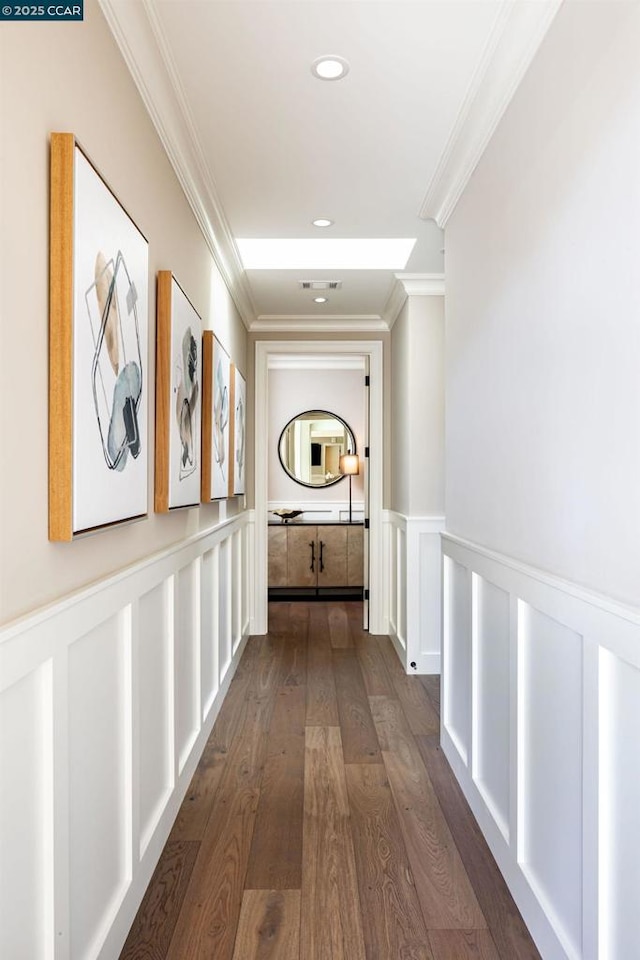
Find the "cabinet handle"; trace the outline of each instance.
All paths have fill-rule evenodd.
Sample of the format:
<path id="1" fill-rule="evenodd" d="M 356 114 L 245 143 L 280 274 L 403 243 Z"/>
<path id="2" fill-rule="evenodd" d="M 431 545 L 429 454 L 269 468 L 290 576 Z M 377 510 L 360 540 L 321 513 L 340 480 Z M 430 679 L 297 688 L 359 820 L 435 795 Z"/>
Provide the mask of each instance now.
<path id="1" fill-rule="evenodd" d="M 320 550 L 319 561 L 320 567 L 319 565 L 320 572 L 323 572 L 324 568 L 323 557 L 323 551 L 324 545 L 323 541 L 320 541 Z"/>
<path id="2" fill-rule="evenodd" d="M 310 570 L 315 573 L 315 542 L 313 541 L 308 544 L 311 548 L 311 559 Z"/>

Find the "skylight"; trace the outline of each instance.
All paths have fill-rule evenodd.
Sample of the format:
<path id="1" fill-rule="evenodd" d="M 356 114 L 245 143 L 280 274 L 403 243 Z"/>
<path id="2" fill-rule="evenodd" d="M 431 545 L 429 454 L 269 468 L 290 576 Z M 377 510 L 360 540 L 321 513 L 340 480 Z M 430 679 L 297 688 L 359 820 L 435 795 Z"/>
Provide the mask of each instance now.
<path id="1" fill-rule="evenodd" d="M 375 269 L 404 270 L 417 238 L 311 239 L 279 239 L 237 239 L 236 243 L 245 269 L 336 270 L 362 270 Z"/>

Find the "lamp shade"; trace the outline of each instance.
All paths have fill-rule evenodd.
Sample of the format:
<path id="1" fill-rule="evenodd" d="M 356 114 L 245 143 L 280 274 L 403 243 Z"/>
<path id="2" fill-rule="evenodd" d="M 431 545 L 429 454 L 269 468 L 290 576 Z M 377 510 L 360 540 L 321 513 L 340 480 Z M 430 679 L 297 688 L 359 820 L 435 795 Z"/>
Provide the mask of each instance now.
<path id="1" fill-rule="evenodd" d="M 339 469 L 341 474 L 346 475 L 359 475 L 359 456 L 356 454 L 345 454 L 339 457 Z"/>

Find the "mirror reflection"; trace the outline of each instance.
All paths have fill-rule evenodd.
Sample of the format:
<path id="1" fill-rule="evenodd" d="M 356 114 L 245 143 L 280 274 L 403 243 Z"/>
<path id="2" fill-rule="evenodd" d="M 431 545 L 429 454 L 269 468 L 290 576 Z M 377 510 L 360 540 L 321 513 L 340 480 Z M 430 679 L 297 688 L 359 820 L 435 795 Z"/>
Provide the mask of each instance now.
<path id="1" fill-rule="evenodd" d="M 310 410 L 299 414 L 286 425 L 281 434 L 278 449 L 282 466 L 292 479 L 305 486 L 322 487 L 338 482 L 342 479 L 339 469 L 339 459 L 342 454 L 356 452 L 354 435 L 348 425 L 339 417 L 331 412 L 320 410 Z"/>

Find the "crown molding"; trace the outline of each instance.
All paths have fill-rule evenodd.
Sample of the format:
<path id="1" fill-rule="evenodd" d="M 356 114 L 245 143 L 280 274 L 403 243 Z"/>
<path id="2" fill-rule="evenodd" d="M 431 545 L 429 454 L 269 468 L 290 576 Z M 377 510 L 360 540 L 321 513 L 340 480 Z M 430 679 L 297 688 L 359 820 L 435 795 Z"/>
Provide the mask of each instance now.
<path id="1" fill-rule="evenodd" d="M 329 333 L 356 332 L 377 333 L 390 331 L 387 322 L 378 315 L 363 316 L 343 315 L 333 315 L 322 319 L 315 316 L 268 316 L 262 315 L 252 322 L 249 328 L 250 333 L 263 332 Z"/>
<path id="2" fill-rule="evenodd" d="M 405 303 L 407 298 L 407 294 L 404 285 L 395 280 L 390 294 L 383 310 L 382 315 L 386 322 L 389 330 L 391 330 Z"/>
<path id="3" fill-rule="evenodd" d="M 244 324 L 248 330 L 256 313 L 235 243 L 197 136 L 187 101 L 157 15 L 154 0 L 143 0 L 139 4 L 126 0 L 98 0 L 100 6 L 193 212 L 214 260 L 227 286 Z"/>
<path id="4" fill-rule="evenodd" d="M 383 311 L 383 316 L 390 330 L 392 328 L 401 310 L 409 296 L 445 296 L 445 274 L 437 274 L 396 273 L 394 286 Z"/>
<path id="5" fill-rule="evenodd" d="M 445 292 L 445 277 L 444 273 L 425 274 L 407 273 L 397 273 L 394 275 L 396 280 L 403 288 L 407 296 L 444 296 Z"/>
<path id="6" fill-rule="evenodd" d="M 503 0 L 490 35 L 435 173 L 428 187 L 419 215 L 423 219 L 434 219 L 440 228 L 444 228 L 494 133 L 524 75 L 529 67 L 563 0 Z"/>

